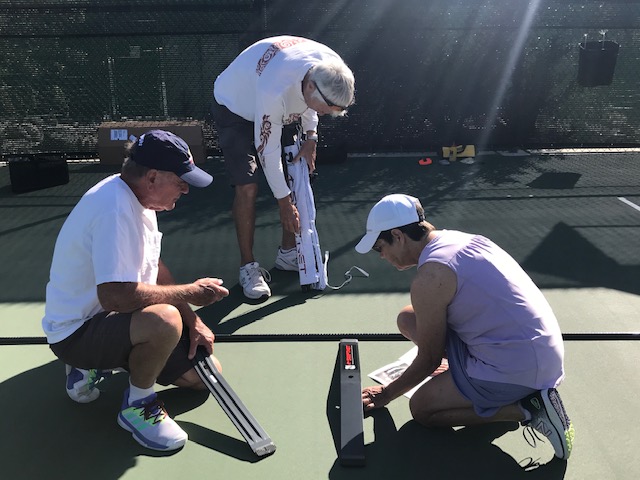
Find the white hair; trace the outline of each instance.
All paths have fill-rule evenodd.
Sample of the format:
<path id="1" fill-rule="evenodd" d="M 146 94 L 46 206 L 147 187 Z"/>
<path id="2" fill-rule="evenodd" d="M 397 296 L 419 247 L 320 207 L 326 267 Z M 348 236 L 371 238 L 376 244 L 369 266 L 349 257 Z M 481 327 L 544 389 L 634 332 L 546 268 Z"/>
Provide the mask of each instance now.
<path id="1" fill-rule="evenodd" d="M 324 95 L 333 103 L 338 106 L 346 108 L 352 105 L 355 101 L 355 81 L 353 73 L 345 63 L 340 59 L 334 59 L 325 61 L 314 66 L 310 72 L 309 79 L 314 82 Z M 313 95 L 317 100 L 324 101 L 317 88 Z M 341 116 L 346 113 L 344 110 L 340 112 L 332 112 L 332 116 Z"/>

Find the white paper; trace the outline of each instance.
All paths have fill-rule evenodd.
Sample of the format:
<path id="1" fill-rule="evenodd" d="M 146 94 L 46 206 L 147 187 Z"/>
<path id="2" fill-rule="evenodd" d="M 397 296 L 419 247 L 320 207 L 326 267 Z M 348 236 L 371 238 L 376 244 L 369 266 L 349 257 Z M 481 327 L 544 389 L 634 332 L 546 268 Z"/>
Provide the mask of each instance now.
<path id="1" fill-rule="evenodd" d="M 402 375 L 415 359 L 418 352 L 418 347 L 416 346 L 401 356 L 398 360 L 388 364 L 370 373 L 369 377 L 383 385 L 387 385 Z M 403 395 L 410 399 L 414 393 L 425 383 L 430 380 L 435 376 L 447 370 L 448 368 L 448 361 L 444 357 L 440 366 L 435 370 L 433 374 L 427 377 L 421 382 Z"/>

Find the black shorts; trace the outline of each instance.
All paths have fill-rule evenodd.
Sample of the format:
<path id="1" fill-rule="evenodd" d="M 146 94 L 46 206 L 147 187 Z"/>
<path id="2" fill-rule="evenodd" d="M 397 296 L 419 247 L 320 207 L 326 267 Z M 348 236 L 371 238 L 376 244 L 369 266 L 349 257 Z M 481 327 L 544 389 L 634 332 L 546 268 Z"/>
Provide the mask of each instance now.
<path id="1" fill-rule="evenodd" d="M 218 104 L 213 98 L 211 109 L 211 115 L 214 121 L 218 135 L 219 146 L 222 151 L 226 170 L 231 186 L 259 183 L 256 173 L 258 169 L 257 154 L 254 141 L 254 122 L 249 121 L 232 112 L 225 106 Z M 281 145 L 292 145 L 294 136 L 297 130 L 296 124 L 283 126 Z"/>
<path id="2" fill-rule="evenodd" d="M 258 169 L 257 154 L 254 143 L 254 123 L 246 120 L 232 112 L 226 107 L 217 103 L 214 98 L 212 102 L 211 113 L 218 134 L 219 146 L 223 153 L 227 175 L 232 186 L 259 183 L 256 173 Z"/>
<path id="3" fill-rule="evenodd" d="M 132 347 L 130 336 L 130 326 L 132 313 L 102 312 L 87 321 L 74 333 L 60 342 L 49 345 L 55 355 L 65 363 L 81 369 L 106 369 L 123 368 L 129 370 L 128 360 Z M 168 385 L 172 384 L 185 373 L 193 367 L 188 357 L 189 341 L 188 330 L 185 326 L 181 339 L 172 353 L 159 376 L 156 382 L 162 385 Z"/>

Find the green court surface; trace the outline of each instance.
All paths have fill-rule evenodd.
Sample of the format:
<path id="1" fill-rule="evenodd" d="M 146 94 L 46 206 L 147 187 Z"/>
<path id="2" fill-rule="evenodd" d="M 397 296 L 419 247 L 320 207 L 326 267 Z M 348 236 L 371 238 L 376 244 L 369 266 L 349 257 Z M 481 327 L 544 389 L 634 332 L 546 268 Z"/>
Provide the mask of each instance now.
<path id="1" fill-rule="evenodd" d="M 339 286 L 347 270 L 355 264 L 369 273 L 369 278 L 358 276 L 340 290 L 302 293 L 295 274 L 272 269 L 280 234 L 277 209 L 263 182 L 261 188 L 255 253 L 262 266 L 271 271 L 273 296 L 264 303 L 245 301 L 237 284 L 238 256 L 229 208 L 233 199 L 220 159 L 209 160 L 202 166 L 216 177 L 213 187 L 193 190 L 173 210 L 158 215 L 163 236 L 163 258 L 181 283 L 205 276 L 222 277 L 232 293 L 223 302 L 198 310 L 202 318 L 222 340 L 215 347 L 227 380 L 278 446 L 274 455 L 257 459 L 211 395 L 160 387 L 166 408 L 191 438 L 182 450 L 168 455 L 142 449 L 115 421 L 127 380 L 123 373 L 101 383 L 101 398 L 88 405 L 74 404 L 64 392 L 64 366 L 38 341 L 49 265 L 57 232 L 80 195 L 114 170 L 94 163 L 70 164 L 70 184 L 18 195 L 11 193 L 8 167 L 0 167 L 0 366 L 0 404 L 4 417 L 0 425 L 1 479 L 153 478 L 316 479 L 392 478 L 473 479 L 633 479 L 638 471 L 637 400 L 640 389 L 637 367 L 640 356 L 640 342 L 597 339 L 565 341 L 567 378 L 559 390 L 577 431 L 574 450 L 568 463 L 555 459 L 549 443 L 531 447 L 518 424 L 427 430 L 412 422 L 406 397 L 401 398 L 364 420 L 366 467 L 341 467 L 336 450 L 339 434 L 336 368 L 338 341 L 312 341 L 302 334 L 395 334 L 395 315 L 409 301 L 408 288 L 413 272 L 397 272 L 373 253 L 362 256 L 355 252 L 370 206 L 387 193 L 407 193 L 421 198 L 429 220 L 438 227 L 485 234 L 511 253 L 537 282 L 552 305 L 564 333 L 636 332 L 640 315 L 640 156 L 636 153 L 508 156 L 494 153 L 477 156 L 475 164 L 419 165 L 420 154 L 352 156 L 344 163 L 319 163 L 315 191 L 321 247 L 330 252 L 329 283 Z M 393 361 L 412 347 L 408 342 L 381 339 L 360 341 L 363 385 L 374 384 L 365 374 Z M 265 341 L 265 334 L 297 335 L 296 341 Z M 256 335 L 253 342 L 230 342 L 228 336 Z"/>

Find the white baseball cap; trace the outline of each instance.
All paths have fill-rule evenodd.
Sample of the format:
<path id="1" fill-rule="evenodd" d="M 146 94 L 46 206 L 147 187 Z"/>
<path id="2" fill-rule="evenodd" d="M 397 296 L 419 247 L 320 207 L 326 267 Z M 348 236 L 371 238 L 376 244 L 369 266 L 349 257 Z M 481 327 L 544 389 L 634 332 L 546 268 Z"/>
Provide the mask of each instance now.
<path id="1" fill-rule="evenodd" d="M 366 228 L 366 233 L 355 248 L 357 252 L 363 254 L 369 252 L 382 232 L 421 221 L 416 208 L 420 205 L 420 201 L 416 198 L 405 194 L 392 194 L 384 197 L 373 206 L 368 216 Z"/>

